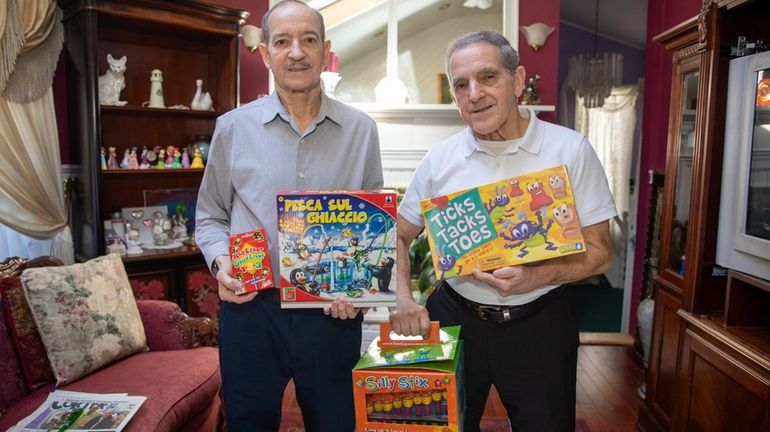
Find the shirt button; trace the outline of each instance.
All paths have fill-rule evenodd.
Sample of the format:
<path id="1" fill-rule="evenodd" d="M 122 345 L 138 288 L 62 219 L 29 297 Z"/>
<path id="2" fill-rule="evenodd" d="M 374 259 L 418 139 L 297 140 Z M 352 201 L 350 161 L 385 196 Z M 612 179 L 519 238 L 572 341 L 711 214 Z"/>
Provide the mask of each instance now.
<path id="1" fill-rule="evenodd" d="M 304 138 L 303 140 L 302 138 L 300 141 L 300 144 L 304 144 L 305 142 Z"/>
<path id="2" fill-rule="evenodd" d="M 497 168 L 500 168 L 501 166 L 501 162 L 498 160 L 496 163 Z"/>
<path id="3" fill-rule="evenodd" d="M 298 177 L 300 178 L 304 178 L 305 177 L 304 173 L 300 173 L 302 172 L 298 173 Z"/>

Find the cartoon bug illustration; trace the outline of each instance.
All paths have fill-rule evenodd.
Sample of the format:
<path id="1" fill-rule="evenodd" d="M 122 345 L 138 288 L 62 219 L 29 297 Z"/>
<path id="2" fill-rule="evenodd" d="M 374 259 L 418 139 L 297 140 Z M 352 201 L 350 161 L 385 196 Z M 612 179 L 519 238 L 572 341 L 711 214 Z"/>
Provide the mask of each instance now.
<path id="1" fill-rule="evenodd" d="M 495 194 L 494 203 L 492 200 L 488 200 L 485 204 L 486 209 L 493 221 L 498 221 L 502 220 L 505 213 L 505 208 L 510 202 L 510 197 L 506 193 L 506 185 L 501 185 L 499 186 L 495 186 Z"/>
<path id="2" fill-rule="evenodd" d="M 513 249 L 521 247 L 520 253 L 518 255 L 519 259 L 525 256 L 530 252 L 526 248 L 532 248 L 544 245 L 546 250 L 557 250 L 553 243 L 547 239 L 548 232 L 554 221 L 549 218 L 547 225 L 543 226 L 542 212 L 536 212 L 538 221 L 535 223 L 526 219 L 516 224 L 510 221 L 505 221 L 503 225 L 503 230 L 500 237 L 511 243 L 505 245 L 504 248 Z M 510 231 L 510 235 L 506 234 Z"/>
<path id="3" fill-rule="evenodd" d="M 439 259 L 437 264 L 439 269 L 441 272 L 440 279 L 452 278 L 457 276 L 462 270 L 461 264 L 457 269 L 454 269 L 456 262 L 456 258 L 449 254 L 438 254 Z"/>

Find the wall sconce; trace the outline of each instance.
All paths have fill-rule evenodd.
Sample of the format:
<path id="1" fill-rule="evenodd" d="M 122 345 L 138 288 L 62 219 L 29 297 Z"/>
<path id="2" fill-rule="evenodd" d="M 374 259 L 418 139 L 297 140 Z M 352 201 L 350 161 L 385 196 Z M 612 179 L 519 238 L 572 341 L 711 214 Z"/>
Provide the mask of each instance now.
<path id="1" fill-rule="evenodd" d="M 242 26 L 240 35 L 245 45 L 250 51 L 252 53 L 256 52 L 258 46 L 261 41 L 262 37 L 262 33 L 261 29 L 253 25 L 246 25 Z"/>
<path id="2" fill-rule="evenodd" d="M 534 51 L 538 51 L 545 43 L 548 37 L 556 28 L 543 23 L 535 23 L 528 26 L 521 26 L 520 28 L 526 39 L 528 44 Z"/>

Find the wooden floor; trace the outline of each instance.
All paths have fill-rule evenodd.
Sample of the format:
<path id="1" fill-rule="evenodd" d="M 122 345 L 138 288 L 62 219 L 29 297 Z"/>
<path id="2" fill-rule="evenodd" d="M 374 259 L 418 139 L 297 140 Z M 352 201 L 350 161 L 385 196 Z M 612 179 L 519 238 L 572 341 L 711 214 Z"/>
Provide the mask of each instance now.
<path id="1" fill-rule="evenodd" d="M 577 397 L 576 416 L 578 420 L 583 420 L 591 432 L 614 432 L 637 431 L 635 425 L 641 400 L 637 396 L 636 391 L 643 381 L 643 370 L 628 351 L 627 347 L 607 346 L 581 346 L 579 350 L 577 374 Z M 485 410 L 485 416 L 506 417 L 506 412 L 497 394 L 493 388 Z M 295 397 L 293 385 L 291 382 L 284 397 L 283 412 L 299 412 Z"/>

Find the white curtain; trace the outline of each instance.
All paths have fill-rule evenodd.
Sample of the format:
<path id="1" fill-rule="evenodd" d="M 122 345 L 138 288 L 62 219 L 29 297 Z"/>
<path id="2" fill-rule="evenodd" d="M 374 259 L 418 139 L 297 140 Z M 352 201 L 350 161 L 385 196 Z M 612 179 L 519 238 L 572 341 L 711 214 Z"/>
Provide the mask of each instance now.
<path id="1" fill-rule="evenodd" d="M 636 116 L 635 104 L 639 93 L 639 84 L 632 84 L 614 88 L 602 107 L 586 109 L 580 96 L 575 99 L 575 130 L 586 136 L 593 146 L 604 168 L 608 178 L 610 189 L 614 197 L 619 215 L 610 225 L 615 258 L 613 267 L 606 275 L 614 287 L 622 287 L 623 283 L 628 223 L 630 190 L 629 183 L 631 176 Z"/>
<path id="2" fill-rule="evenodd" d="M 68 224 L 61 173 L 61 162 L 52 88 L 53 71 L 61 50 L 63 34 L 60 11 L 53 0 L 29 0 L 18 2 L 18 9 L 6 8 L 7 13 L 21 14 L 24 32 L 22 36 L 24 44 L 17 58 L 0 57 L 0 71 L 10 71 L 5 88 L 0 91 L 0 190 L 0 260 L 13 256 L 31 258 L 42 255 L 53 255 L 68 263 L 73 263 L 73 243 Z M 0 40 L 11 36 L 14 27 L 4 26 Z M 19 0 L 4 0 L 0 6 L 6 7 L 6 2 L 15 2 Z M 30 68 L 37 69 L 37 73 L 29 73 Z"/>

